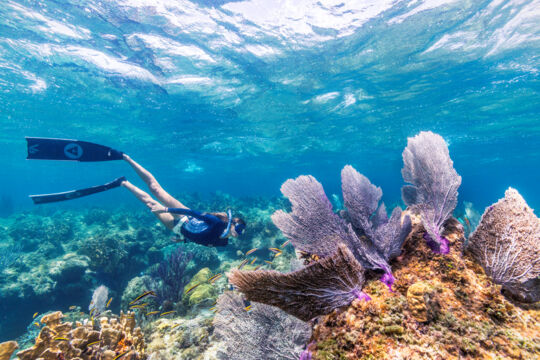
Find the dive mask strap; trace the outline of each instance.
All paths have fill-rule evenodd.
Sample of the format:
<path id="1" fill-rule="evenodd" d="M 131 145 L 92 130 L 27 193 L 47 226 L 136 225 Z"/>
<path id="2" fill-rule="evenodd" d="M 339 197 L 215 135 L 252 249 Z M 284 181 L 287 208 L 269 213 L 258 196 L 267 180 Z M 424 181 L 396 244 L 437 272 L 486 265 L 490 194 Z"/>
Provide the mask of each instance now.
<path id="1" fill-rule="evenodd" d="M 227 212 L 228 219 L 228 223 L 226 228 L 221 235 L 220 238 L 225 238 L 229 235 L 231 227 L 232 221 L 232 213 L 231 209 L 228 209 Z"/>

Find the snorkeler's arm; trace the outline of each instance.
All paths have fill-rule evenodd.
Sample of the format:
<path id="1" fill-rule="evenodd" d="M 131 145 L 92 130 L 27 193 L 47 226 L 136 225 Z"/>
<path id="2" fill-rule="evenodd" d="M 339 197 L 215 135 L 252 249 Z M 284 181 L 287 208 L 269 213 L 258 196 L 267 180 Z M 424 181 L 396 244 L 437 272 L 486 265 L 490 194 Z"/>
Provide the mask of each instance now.
<path id="1" fill-rule="evenodd" d="M 199 212 L 194 210 L 182 208 L 165 208 L 165 211 L 172 214 L 176 214 L 190 216 L 201 220 L 210 223 L 221 222 L 221 220 L 215 216 L 210 214 L 204 213 Z"/>

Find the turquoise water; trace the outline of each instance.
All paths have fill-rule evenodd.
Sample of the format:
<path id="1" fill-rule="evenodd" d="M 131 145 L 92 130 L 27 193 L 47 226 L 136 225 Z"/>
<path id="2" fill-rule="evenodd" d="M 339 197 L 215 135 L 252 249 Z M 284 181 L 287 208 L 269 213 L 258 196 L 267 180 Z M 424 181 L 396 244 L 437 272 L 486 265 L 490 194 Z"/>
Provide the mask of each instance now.
<path id="1" fill-rule="evenodd" d="M 509 186 L 517 188 L 532 208 L 540 208 L 540 1 L 385 0 L 341 1 L 167 1 L 163 0 L 79 1 L 7 1 L 0 3 L 0 165 L 2 169 L 0 192 L 6 218 L 34 208 L 27 196 L 101 184 L 123 175 L 141 186 L 133 171 L 123 162 L 83 163 L 26 160 L 25 136 L 72 138 L 105 144 L 125 152 L 152 171 L 165 188 L 174 194 L 222 192 L 237 197 L 276 197 L 285 179 L 310 173 L 323 183 L 327 194 L 340 193 L 339 169 L 349 163 L 383 189 L 386 203 L 400 202 L 402 151 L 410 137 L 425 129 L 438 133 L 446 139 L 456 169 L 463 179 L 459 200 L 472 202 L 480 212 L 501 197 Z M 144 208 L 126 190 L 115 190 L 49 208 L 61 211 L 97 206 L 143 212 Z"/>

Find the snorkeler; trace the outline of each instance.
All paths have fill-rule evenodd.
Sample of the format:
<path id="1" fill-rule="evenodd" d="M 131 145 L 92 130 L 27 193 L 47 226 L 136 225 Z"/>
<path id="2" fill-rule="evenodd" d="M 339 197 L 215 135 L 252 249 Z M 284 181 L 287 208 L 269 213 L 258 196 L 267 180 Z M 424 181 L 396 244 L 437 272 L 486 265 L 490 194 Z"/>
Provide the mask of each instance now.
<path id="1" fill-rule="evenodd" d="M 135 171 L 146 184 L 151 192 L 159 201 L 156 200 L 147 193 L 124 179 L 120 185 L 128 189 L 142 202 L 150 209 L 165 226 L 176 234 L 184 236 L 184 241 L 189 242 L 194 242 L 206 246 L 226 246 L 228 243 L 228 237 L 241 235 L 246 225 L 244 220 L 238 217 L 232 217 L 231 209 L 226 213 L 202 213 L 188 208 L 164 190 L 149 171 L 145 169 L 127 155 L 123 153 L 123 159 L 130 164 Z"/>
<path id="2" fill-rule="evenodd" d="M 206 246 L 227 246 L 229 236 L 239 236 L 246 227 L 245 221 L 238 217 L 232 217 L 231 209 L 224 213 L 202 213 L 188 208 L 165 191 L 156 180 L 152 174 L 125 154 L 109 147 L 89 142 L 69 139 L 26 137 L 28 153 L 27 159 L 52 160 L 87 162 L 118 160 L 124 160 L 130 164 L 136 172 L 147 185 L 151 192 L 159 201 L 154 200 L 150 195 L 132 184 L 123 177 L 118 178 L 108 183 L 87 188 L 50 194 L 29 195 L 35 204 L 42 204 L 75 199 L 113 189 L 122 186 L 129 190 L 152 211 L 165 226 L 176 234 L 184 236 L 184 242 L 194 242 Z"/>

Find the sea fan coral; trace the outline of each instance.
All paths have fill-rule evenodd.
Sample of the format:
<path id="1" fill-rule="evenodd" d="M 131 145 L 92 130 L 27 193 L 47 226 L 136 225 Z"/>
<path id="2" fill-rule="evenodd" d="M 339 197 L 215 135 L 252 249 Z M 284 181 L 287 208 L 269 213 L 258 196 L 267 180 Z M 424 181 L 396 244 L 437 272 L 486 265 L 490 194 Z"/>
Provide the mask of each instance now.
<path id="1" fill-rule="evenodd" d="M 505 197 L 486 209 L 477 228 L 469 239 L 468 248 L 494 282 L 502 285 L 504 291 L 523 301 L 535 302 L 540 300 L 540 282 L 538 278 L 540 274 L 540 220 L 517 191 L 510 187 L 505 193 Z"/>
<path id="2" fill-rule="evenodd" d="M 215 328 L 214 333 L 217 339 L 223 341 L 224 345 L 218 354 L 220 359 L 235 360 L 257 360 L 261 359 L 276 360 L 288 359 L 297 360 L 311 335 L 310 325 L 293 317 L 274 307 L 263 304 L 253 303 L 249 312 L 246 311 L 244 301 L 241 296 L 233 292 L 226 292 L 218 298 L 217 305 L 218 311 L 213 322 Z"/>
<path id="3" fill-rule="evenodd" d="M 444 228 L 444 224 L 451 216 L 457 204 L 458 189 L 461 183 L 461 178 L 453 167 L 453 163 L 450 157 L 447 145 L 440 135 L 429 132 L 421 132 L 414 137 L 408 139 L 408 144 L 403 153 L 404 166 L 402 170 L 402 174 L 404 181 L 410 184 L 402 187 L 402 198 L 406 205 L 413 207 L 415 211 L 420 213 L 425 231 L 425 239 L 432 250 L 438 253 L 447 254 L 449 250 L 449 241 L 442 235 Z"/>
<path id="4" fill-rule="evenodd" d="M 230 282 L 246 295 L 247 300 L 255 301 L 278 307 L 302 320 L 306 321 L 320 315 L 329 313 L 336 308 L 350 304 L 356 298 L 366 298 L 361 290 L 364 282 L 364 270 L 345 245 L 340 244 L 334 254 L 297 271 L 285 274 L 275 271 L 260 270 L 256 271 L 244 271 L 234 270 L 228 275 Z"/>
<path id="5" fill-rule="evenodd" d="M 95 316 L 97 316 L 102 313 L 105 309 L 108 298 L 109 289 L 106 286 L 102 285 L 94 290 L 91 301 L 89 307 L 90 312 Z"/>
<path id="6" fill-rule="evenodd" d="M 300 176 L 296 179 L 289 179 L 281 186 L 281 191 L 290 201 L 292 205 L 292 213 L 287 213 L 281 210 L 276 211 L 272 216 L 273 222 L 291 242 L 296 249 L 312 254 L 316 254 L 322 257 L 331 255 L 337 248 L 340 242 L 351 244 L 356 236 L 350 226 L 334 212 L 321 184 L 313 176 Z"/>

